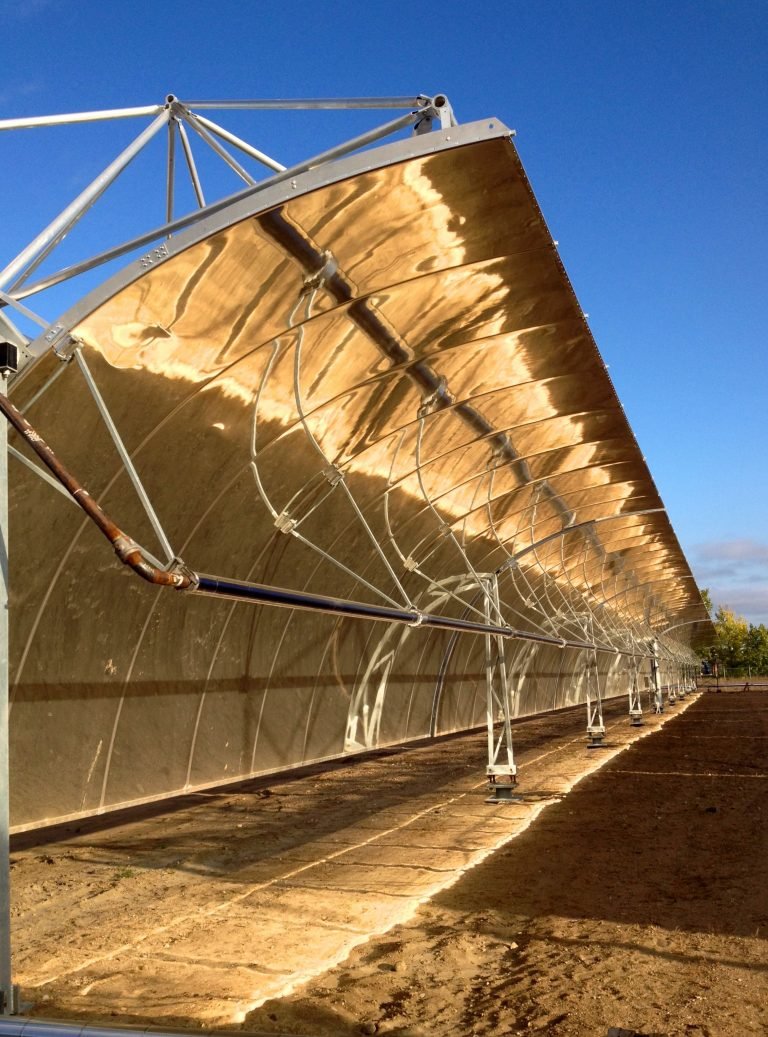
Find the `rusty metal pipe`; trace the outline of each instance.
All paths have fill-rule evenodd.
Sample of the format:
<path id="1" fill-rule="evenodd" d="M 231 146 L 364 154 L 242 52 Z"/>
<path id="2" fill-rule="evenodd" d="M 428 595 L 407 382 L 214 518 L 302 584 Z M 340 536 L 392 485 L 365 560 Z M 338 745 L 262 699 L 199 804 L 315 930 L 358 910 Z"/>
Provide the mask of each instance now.
<path id="1" fill-rule="evenodd" d="M 166 571 L 153 565 L 145 558 L 139 545 L 122 531 L 60 461 L 52 450 L 38 433 L 4 394 L 0 393 L 0 409 L 7 420 L 36 454 L 45 466 L 67 491 L 78 505 L 111 543 L 119 559 L 146 581 L 156 585 L 184 589 L 191 585 L 193 579 L 187 574 Z"/>

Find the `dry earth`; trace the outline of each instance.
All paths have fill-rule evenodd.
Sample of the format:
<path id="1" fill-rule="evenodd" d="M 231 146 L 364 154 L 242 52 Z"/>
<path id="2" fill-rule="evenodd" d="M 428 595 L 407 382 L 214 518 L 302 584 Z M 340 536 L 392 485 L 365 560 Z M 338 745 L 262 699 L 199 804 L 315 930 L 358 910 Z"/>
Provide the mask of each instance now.
<path id="1" fill-rule="evenodd" d="M 338 1035 L 368 1033 L 601 1035 L 618 1026 L 632 1033 L 724 1037 L 768 1033 L 768 841 L 766 833 L 768 694 L 758 691 L 704 692 L 634 730 L 627 725 L 624 702 L 611 703 L 607 713 L 611 749 L 586 750 L 581 709 L 526 721 L 515 726 L 523 799 L 514 805 L 487 806 L 483 794 L 484 739 L 476 734 L 377 754 L 359 763 L 314 768 L 301 774 L 198 797 L 153 811 L 49 833 L 45 844 L 25 835 L 14 841 L 12 875 L 16 976 L 35 1016 L 179 1027 L 234 1028 L 263 1033 Z"/>

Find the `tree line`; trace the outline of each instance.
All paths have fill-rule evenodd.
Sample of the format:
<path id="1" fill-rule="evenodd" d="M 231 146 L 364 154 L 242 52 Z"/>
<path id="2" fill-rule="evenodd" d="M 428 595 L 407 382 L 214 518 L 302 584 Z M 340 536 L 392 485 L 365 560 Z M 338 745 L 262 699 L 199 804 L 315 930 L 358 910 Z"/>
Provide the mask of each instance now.
<path id="1" fill-rule="evenodd" d="M 701 595 L 712 617 L 716 635 L 715 645 L 706 651 L 705 658 L 711 667 L 717 661 L 721 676 L 748 677 L 768 675 L 768 627 L 764 624 L 757 625 L 750 623 L 727 606 L 720 605 L 714 610 L 708 590 L 704 589 Z"/>

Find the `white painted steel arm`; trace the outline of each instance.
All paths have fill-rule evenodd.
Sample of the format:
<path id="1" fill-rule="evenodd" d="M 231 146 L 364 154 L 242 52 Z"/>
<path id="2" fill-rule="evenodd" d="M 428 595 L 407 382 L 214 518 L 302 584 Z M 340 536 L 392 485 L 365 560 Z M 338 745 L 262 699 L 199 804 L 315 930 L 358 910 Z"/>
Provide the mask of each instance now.
<path id="1" fill-rule="evenodd" d="M 187 123 L 205 142 L 215 153 L 219 155 L 228 166 L 250 187 L 255 186 L 257 182 L 218 141 L 203 125 L 201 120 L 193 114 L 182 110 L 182 117 Z"/>
<path id="2" fill-rule="evenodd" d="M 168 564 L 173 562 L 176 556 L 138 474 L 132 459 L 125 446 L 107 406 L 88 366 L 80 346 L 74 350 L 74 356 L 77 363 L 110 435 L 127 474 L 133 485 L 153 529 L 166 555 Z"/>
<path id="3" fill-rule="evenodd" d="M 25 316 L 34 323 L 43 328 L 47 328 L 50 322 L 46 321 L 32 310 L 27 307 L 6 292 L 0 290 L 0 302 L 11 307 L 21 314 Z"/>
<path id="4" fill-rule="evenodd" d="M 169 119 L 168 124 L 168 142 L 167 165 L 166 190 L 166 221 L 170 223 L 173 219 L 174 209 L 175 165 L 175 146 L 176 124 L 175 120 Z"/>
<path id="5" fill-rule="evenodd" d="M 154 121 L 87 187 L 0 273 L 0 287 L 4 287 L 21 273 L 29 265 L 47 255 L 84 214 L 97 200 L 155 134 L 168 122 L 170 111 L 163 109 Z"/>
<path id="6" fill-rule="evenodd" d="M 427 94 L 407 97 L 365 98 L 269 99 L 202 101 L 184 101 L 185 106 L 193 109 L 230 110 L 334 110 L 367 109 L 375 110 L 392 109 L 419 108 L 429 107 L 432 100 Z"/>
<path id="7" fill-rule="evenodd" d="M 200 210 L 163 225 L 79 263 L 64 268 L 14 293 L 17 298 L 26 298 L 145 245 L 183 229 L 197 222 L 202 215 L 209 216 L 253 193 L 287 180 L 323 163 L 337 159 L 415 123 L 418 118 L 418 113 L 410 112 L 344 143 L 320 153 L 264 180 L 250 185 L 237 193 L 207 206 L 204 212 Z M 201 136 L 209 134 L 200 126 L 196 130 Z M 217 151 L 219 146 L 215 143 L 210 145 Z M 0 274 L 0 287 L 2 287 L 2 274 Z"/>
<path id="8" fill-rule="evenodd" d="M 198 205 L 202 209 L 206 204 L 204 194 L 185 126 L 182 122 L 177 122 L 177 126 L 188 170 Z"/>
<path id="9" fill-rule="evenodd" d="M 286 167 L 216 123 L 202 116 L 194 114 L 194 118 L 197 122 L 225 141 L 231 144 L 270 169 L 277 172 L 285 171 Z"/>
<path id="10" fill-rule="evenodd" d="M 6 119 L 0 120 L 0 131 L 4 130 L 27 129 L 47 126 L 62 125 L 139 117 L 147 117 L 155 115 L 162 111 L 163 105 L 147 106 L 108 110 L 41 116 Z"/>

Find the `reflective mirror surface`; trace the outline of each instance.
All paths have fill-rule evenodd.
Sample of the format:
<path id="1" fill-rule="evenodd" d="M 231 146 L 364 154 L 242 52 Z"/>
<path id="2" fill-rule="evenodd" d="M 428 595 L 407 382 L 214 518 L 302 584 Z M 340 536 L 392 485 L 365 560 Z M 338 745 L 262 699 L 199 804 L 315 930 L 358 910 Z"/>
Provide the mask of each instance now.
<path id="1" fill-rule="evenodd" d="M 175 555 L 199 571 L 373 603 L 499 623 L 564 639 L 596 642 L 603 694 L 627 693 L 632 653 L 642 654 L 641 679 L 648 683 L 650 638 L 659 636 L 665 670 L 693 661 L 689 646 L 709 630 L 705 608 L 507 133 L 497 124 L 435 143 L 427 138 L 366 153 L 366 168 L 350 176 L 329 166 L 325 184 L 287 184 L 280 204 L 220 214 L 217 226 L 130 270 L 66 324 L 96 384 Z M 83 815 L 400 741 L 481 725 L 485 719 L 485 638 L 221 601 L 149 587 L 126 571 L 74 504 L 12 460 L 12 811 L 16 829 Z M 15 383 L 11 398 L 115 520 L 150 552 L 167 560 L 80 368 L 48 349 Z M 593 653 L 516 640 L 506 648 L 516 713 L 526 714 L 579 702 Z M 498 599 L 487 588 L 498 573 Z"/>

